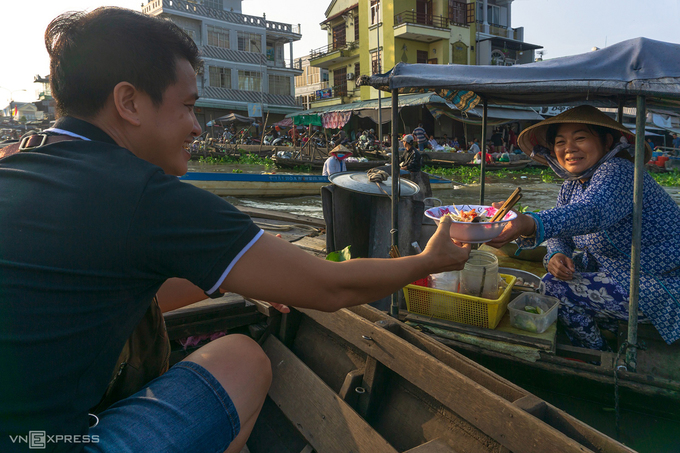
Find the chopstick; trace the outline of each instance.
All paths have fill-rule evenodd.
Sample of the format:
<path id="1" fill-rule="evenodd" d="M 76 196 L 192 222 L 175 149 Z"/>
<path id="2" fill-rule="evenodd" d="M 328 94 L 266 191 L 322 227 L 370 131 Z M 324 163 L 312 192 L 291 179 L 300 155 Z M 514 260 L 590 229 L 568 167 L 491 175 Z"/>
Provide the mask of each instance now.
<path id="1" fill-rule="evenodd" d="M 391 246 L 389 254 L 391 258 L 396 258 L 401 257 L 398 247 L 396 245 L 392 245 L 394 246 Z"/>
<path id="2" fill-rule="evenodd" d="M 503 204 L 502 206 L 491 219 L 491 222 L 495 222 L 500 220 L 504 218 L 507 214 L 521 198 L 522 196 L 520 187 L 519 186 Z"/>

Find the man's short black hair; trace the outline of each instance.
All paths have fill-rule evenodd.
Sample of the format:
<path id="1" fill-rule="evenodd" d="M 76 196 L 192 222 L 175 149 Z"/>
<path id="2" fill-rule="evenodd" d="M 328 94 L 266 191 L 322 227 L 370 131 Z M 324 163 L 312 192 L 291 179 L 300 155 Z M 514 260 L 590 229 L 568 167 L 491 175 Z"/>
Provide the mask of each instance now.
<path id="1" fill-rule="evenodd" d="M 160 105 L 166 89 L 177 81 L 176 66 L 178 60 L 187 60 L 197 72 L 202 64 L 197 46 L 189 36 L 171 21 L 149 16 L 127 9 L 112 7 L 102 7 L 89 12 L 73 12 L 60 15 L 49 24 L 45 33 L 45 44 L 50 57 L 50 82 L 59 115 L 69 115 L 91 118 L 101 110 L 119 82 L 129 82 L 137 89 L 148 94 L 155 105 Z"/>

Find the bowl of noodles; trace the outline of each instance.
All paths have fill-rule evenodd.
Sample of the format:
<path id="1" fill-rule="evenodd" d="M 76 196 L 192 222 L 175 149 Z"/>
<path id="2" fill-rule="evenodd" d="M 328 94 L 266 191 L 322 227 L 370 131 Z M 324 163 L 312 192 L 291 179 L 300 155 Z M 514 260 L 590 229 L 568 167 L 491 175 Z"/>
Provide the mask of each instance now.
<path id="1" fill-rule="evenodd" d="M 437 225 L 444 216 L 451 216 L 450 237 L 458 241 L 468 243 L 482 243 L 487 242 L 497 237 L 503 230 L 506 224 L 517 217 L 516 213 L 512 211 L 508 212 L 501 220 L 492 223 L 491 219 L 498 210 L 492 206 L 474 205 L 450 205 L 448 206 L 440 206 L 431 208 L 425 211 L 425 216 L 434 220 Z"/>

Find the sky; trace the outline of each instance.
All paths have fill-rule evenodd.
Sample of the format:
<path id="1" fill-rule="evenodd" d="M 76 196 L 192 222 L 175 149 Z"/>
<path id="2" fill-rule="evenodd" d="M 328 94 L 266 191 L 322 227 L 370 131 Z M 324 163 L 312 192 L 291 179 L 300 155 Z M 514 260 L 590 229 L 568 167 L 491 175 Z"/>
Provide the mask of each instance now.
<path id="1" fill-rule="evenodd" d="M 640 36 L 680 44 L 680 0 L 515 0 L 512 4 L 512 28 L 524 27 L 524 41 L 544 47 L 544 59 L 573 55 L 590 51 L 594 47 L 603 48 L 622 41 Z M 4 38 L 0 46 L 2 57 L 0 68 L 0 109 L 11 100 L 29 102 L 36 99 L 40 85 L 32 83 L 35 75 L 46 76 L 49 72 L 49 63 L 43 40 L 44 30 L 52 19 L 63 12 L 91 10 L 99 6 L 121 6 L 139 11 L 146 0 L 0 0 L 0 28 Z M 301 24 L 303 39 L 294 43 L 293 57 L 305 56 L 312 49 L 326 45 L 326 34 L 318 26 L 325 18 L 324 14 L 330 0 L 242 0 L 243 14 L 260 16 L 265 12 L 268 20 L 292 24 Z"/>

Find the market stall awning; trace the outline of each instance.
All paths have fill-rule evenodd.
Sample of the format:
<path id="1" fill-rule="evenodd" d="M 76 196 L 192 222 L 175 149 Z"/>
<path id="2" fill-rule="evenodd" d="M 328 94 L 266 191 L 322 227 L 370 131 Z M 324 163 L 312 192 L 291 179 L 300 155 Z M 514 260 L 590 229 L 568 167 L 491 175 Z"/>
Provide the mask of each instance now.
<path id="1" fill-rule="evenodd" d="M 378 99 L 361 101 L 345 104 L 341 104 L 310 109 L 298 112 L 294 112 L 286 115 L 286 118 L 292 118 L 302 115 L 322 115 L 327 113 L 340 112 L 352 112 L 356 113 L 365 110 L 377 110 L 379 105 Z M 399 108 L 415 106 L 433 103 L 448 103 L 445 99 L 435 93 L 430 92 L 426 93 L 422 93 L 399 96 Z M 381 106 L 384 111 L 388 111 L 392 100 L 389 98 L 383 98 L 381 102 Z"/>
<path id="2" fill-rule="evenodd" d="M 250 124 L 256 121 L 254 120 L 256 119 L 232 113 L 231 113 L 218 118 L 214 121 L 229 122 L 237 122 L 246 124 Z"/>
<path id="3" fill-rule="evenodd" d="M 489 107 L 487 114 L 487 126 L 496 126 L 512 122 L 523 121 L 540 121 L 544 119 L 543 117 L 530 108 L 508 107 Z M 481 125 L 483 113 L 482 108 L 476 107 L 466 114 L 456 109 L 447 108 L 450 106 L 428 104 L 427 107 L 431 114 L 437 119 L 442 116 L 446 116 L 460 122 L 473 125 Z"/>
<path id="4" fill-rule="evenodd" d="M 438 65 L 398 63 L 389 73 L 359 78 L 359 84 L 371 86 L 388 91 L 414 88 L 436 90 L 471 90 L 492 105 L 562 105 L 571 106 L 585 104 L 618 108 L 619 102 L 628 107 L 634 107 L 636 95 L 646 95 L 648 105 L 680 111 L 680 45 L 643 38 L 637 38 L 618 43 L 603 49 L 573 56 L 554 59 L 522 65 L 508 66 Z"/>

